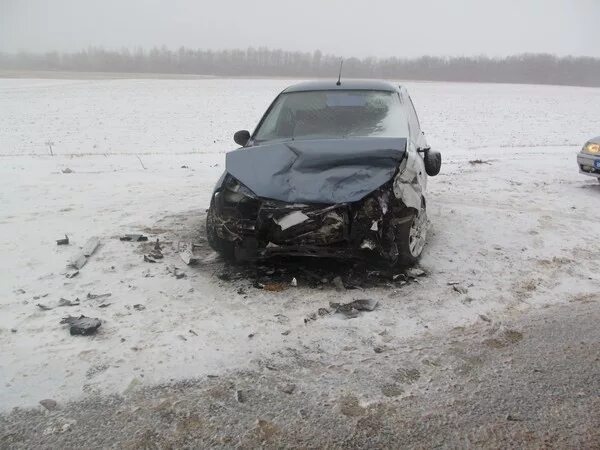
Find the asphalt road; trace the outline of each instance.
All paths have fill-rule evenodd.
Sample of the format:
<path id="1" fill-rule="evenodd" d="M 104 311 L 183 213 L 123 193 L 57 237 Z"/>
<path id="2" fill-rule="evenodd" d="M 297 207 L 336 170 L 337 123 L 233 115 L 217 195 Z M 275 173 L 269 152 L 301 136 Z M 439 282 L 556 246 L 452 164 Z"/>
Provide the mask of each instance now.
<path id="1" fill-rule="evenodd" d="M 275 366 L 264 360 L 256 370 L 140 390 L 133 389 L 122 396 L 97 398 L 57 406 L 56 410 L 17 410 L 0 418 L 0 448 L 204 448 L 208 447 L 269 448 L 291 447 L 400 448 L 600 448 L 600 297 L 592 295 L 566 305 L 549 307 L 522 313 L 514 311 L 496 322 L 484 317 L 471 327 L 454 329 L 442 335 L 430 335 L 368 352 L 359 348 L 345 347 L 336 355 L 320 353 L 318 348 L 290 349 Z"/>

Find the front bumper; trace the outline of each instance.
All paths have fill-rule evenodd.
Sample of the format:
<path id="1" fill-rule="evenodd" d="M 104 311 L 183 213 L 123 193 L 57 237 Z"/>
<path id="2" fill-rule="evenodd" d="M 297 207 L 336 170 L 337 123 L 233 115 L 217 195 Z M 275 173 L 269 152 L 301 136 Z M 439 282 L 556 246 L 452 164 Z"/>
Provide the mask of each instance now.
<path id="1" fill-rule="evenodd" d="M 219 238 L 233 243 L 237 260 L 261 259 L 276 256 L 297 256 L 362 259 L 371 256 L 394 258 L 396 249 L 392 229 L 411 219 L 412 210 L 408 209 L 403 202 L 393 197 L 390 183 L 358 202 L 329 205 L 290 204 L 264 199 L 253 200 L 243 213 L 239 206 L 233 207 L 225 204 L 219 194 L 214 198 L 215 216 L 215 233 Z"/>
<path id="2" fill-rule="evenodd" d="M 577 156 L 577 161 L 579 168 L 580 173 L 596 177 L 600 177 L 600 155 L 593 155 L 586 153 L 580 152 Z"/>

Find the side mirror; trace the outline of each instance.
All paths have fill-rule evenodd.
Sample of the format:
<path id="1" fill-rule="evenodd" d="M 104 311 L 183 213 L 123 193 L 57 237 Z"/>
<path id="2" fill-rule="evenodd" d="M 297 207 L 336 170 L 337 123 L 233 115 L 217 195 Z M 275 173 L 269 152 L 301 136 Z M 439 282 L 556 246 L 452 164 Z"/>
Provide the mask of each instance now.
<path id="1" fill-rule="evenodd" d="M 424 162 L 426 173 L 430 176 L 434 176 L 438 175 L 441 169 L 442 161 L 442 157 L 440 152 L 427 148 L 424 153 Z"/>
<path id="2" fill-rule="evenodd" d="M 234 142 L 243 147 L 246 145 L 250 139 L 251 135 L 250 135 L 249 131 L 245 130 L 239 130 L 241 131 L 237 131 L 234 135 Z"/>

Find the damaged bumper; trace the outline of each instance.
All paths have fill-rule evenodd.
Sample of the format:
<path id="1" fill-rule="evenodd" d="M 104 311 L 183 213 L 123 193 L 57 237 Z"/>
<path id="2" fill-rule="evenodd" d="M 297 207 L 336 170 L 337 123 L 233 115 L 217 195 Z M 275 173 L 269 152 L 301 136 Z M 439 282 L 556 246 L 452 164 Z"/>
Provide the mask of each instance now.
<path id="1" fill-rule="evenodd" d="M 247 195 L 243 197 L 233 196 L 226 190 L 215 193 L 213 200 L 215 233 L 221 239 L 235 244 L 235 257 L 239 260 L 251 260 L 281 255 L 293 256 L 344 258 L 361 258 L 376 256 L 391 259 L 395 257 L 393 227 L 411 220 L 414 211 L 394 196 L 394 184 L 392 180 L 360 201 L 333 205 L 288 203 Z"/>

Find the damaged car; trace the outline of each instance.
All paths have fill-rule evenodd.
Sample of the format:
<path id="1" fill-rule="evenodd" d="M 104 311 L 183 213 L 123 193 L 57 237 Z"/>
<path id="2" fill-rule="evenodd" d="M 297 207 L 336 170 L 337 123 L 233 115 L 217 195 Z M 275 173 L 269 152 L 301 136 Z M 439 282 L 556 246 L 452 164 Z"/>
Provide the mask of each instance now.
<path id="1" fill-rule="evenodd" d="M 425 245 L 428 227 L 425 193 L 428 176 L 437 176 L 441 167 L 441 154 L 428 146 L 411 99 L 406 88 L 381 81 L 347 81 L 340 83 L 321 81 L 303 83 L 289 87 L 277 96 L 259 122 L 253 134 L 245 130 L 236 132 L 233 140 L 242 147 L 226 154 L 226 169 L 214 189 L 206 219 L 207 239 L 212 248 L 224 256 L 238 261 L 253 260 L 281 255 L 340 258 L 375 258 L 391 264 L 415 264 Z"/>
<path id="2" fill-rule="evenodd" d="M 600 183 L 600 136 L 588 140 L 577 156 L 577 164 L 578 164 L 580 173 L 596 177 Z"/>

